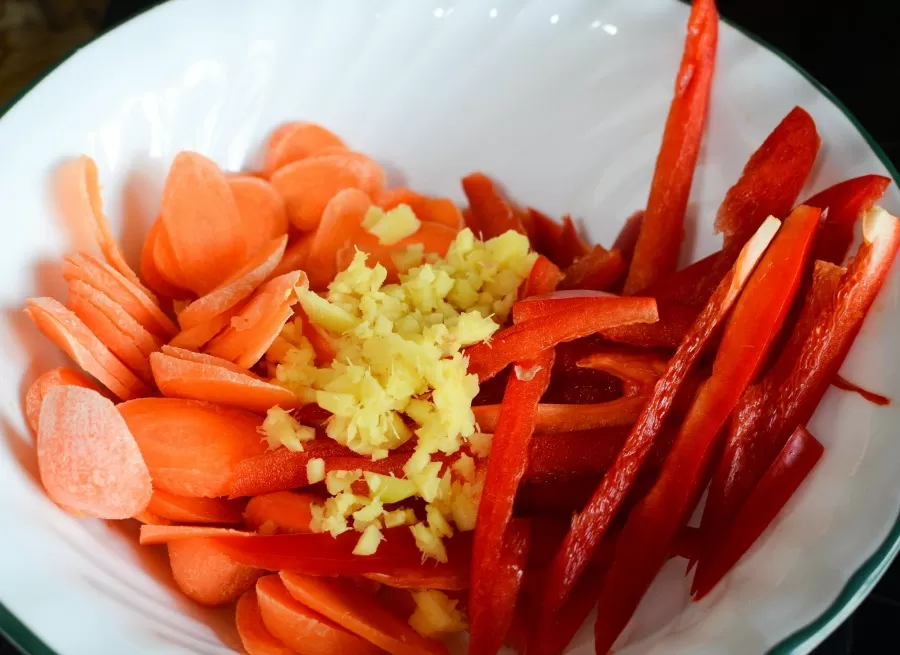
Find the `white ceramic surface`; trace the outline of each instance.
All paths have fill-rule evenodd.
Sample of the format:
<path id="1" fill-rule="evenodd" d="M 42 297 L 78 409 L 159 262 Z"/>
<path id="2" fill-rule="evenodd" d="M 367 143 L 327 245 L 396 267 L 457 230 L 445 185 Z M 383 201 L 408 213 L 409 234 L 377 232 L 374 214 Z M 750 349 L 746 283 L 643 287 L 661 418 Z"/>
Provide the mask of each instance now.
<path id="1" fill-rule="evenodd" d="M 469 171 L 481 169 L 503 181 L 515 198 L 555 215 L 571 211 L 595 240 L 610 242 L 624 217 L 644 204 L 683 42 L 687 7 L 670 0 L 419 0 L 177 0 L 150 11 L 84 48 L 45 79 L 0 120 L 0 189 L 3 235 L 0 248 L 0 513 L 5 529 L 0 544 L 0 602 L 53 650 L 64 655 L 228 652 L 236 643 L 228 611 L 204 611 L 179 598 L 167 576 L 164 552 L 137 548 L 135 526 L 74 519 L 55 509 L 39 489 L 30 437 L 19 409 L 22 387 L 61 358 L 18 311 L 28 295 L 63 295 L 58 262 L 71 245 L 59 227 L 47 190 L 52 170 L 64 158 L 85 152 L 99 164 L 107 206 L 132 258 L 156 211 L 165 170 L 177 151 L 192 148 L 213 157 L 229 171 L 255 165 L 264 136 L 283 119 L 321 121 L 417 189 L 462 198 L 458 180 Z M 818 626 L 781 647 L 806 652 L 861 598 L 895 550 L 891 540 L 833 606 L 842 588 L 889 534 L 900 509 L 898 407 L 876 408 L 847 393 L 830 390 L 810 427 L 828 449 L 825 458 L 765 538 L 716 592 L 698 606 L 687 607 L 683 560 L 667 566 L 626 635 L 627 653 L 760 653 L 826 613 Z M 726 24 L 722 27 L 709 126 L 694 184 L 685 260 L 718 248 L 710 226 L 715 209 L 752 150 L 796 103 L 813 114 L 825 143 L 809 189 L 862 173 L 886 173 L 885 167 L 845 114 L 789 64 Z M 886 288 L 842 371 L 847 377 L 877 392 L 900 397 L 900 316 L 896 273 Z M 582 631 L 572 652 L 593 653 L 589 631 Z M 900 211 L 900 196 L 893 185 L 884 204 Z M 9 617 L 0 617 L 0 625 L 22 634 Z"/>

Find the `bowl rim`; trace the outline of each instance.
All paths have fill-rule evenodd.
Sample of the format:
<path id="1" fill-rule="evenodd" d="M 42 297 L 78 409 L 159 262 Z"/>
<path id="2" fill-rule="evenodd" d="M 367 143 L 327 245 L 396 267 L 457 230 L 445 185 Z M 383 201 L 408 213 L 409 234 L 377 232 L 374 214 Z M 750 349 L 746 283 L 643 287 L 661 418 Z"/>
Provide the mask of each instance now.
<path id="1" fill-rule="evenodd" d="M 900 512 L 881 544 L 875 550 L 852 574 L 836 597 L 818 617 L 785 637 L 768 651 L 770 655 L 783 655 L 810 652 L 825 639 L 854 612 L 886 572 L 900 551 Z M 843 114 L 886 168 L 895 185 L 900 186 L 900 171 L 881 146 L 844 103 L 826 86 L 780 49 L 750 30 L 721 15 L 720 20 L 756 44 L 772 53 L 796 71 Z M 72 49 L 51 66 L 34 78 L 0 108 L 0 120 L 17 104 L 61 66 L 81 50 L 88 47 L 123 25 L 139 20 L 175 0 L 164 0 L 98 32 L 86 41 Z M 0 600 L 0 634 L 25 655 L 59 655 L 15 615 Z M 681 0 L 689 5 L 691 0 Z"/>

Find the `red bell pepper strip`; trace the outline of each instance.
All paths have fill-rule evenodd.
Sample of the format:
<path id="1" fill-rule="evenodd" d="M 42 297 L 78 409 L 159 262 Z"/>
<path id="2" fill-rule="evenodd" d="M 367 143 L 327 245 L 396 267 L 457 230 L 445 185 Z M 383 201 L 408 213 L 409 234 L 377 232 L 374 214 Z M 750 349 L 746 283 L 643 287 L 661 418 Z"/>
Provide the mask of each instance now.
<path id="1" fill-rule="evenodd" d="M 473 173 L 462 179 L 462 186 L 470 204 L 473 223 L 475 227 L 474 232 L 483 239 L 488 239 L 502 234 L 509 230 L 513 230 L 525 234 L 525 230 L 518 216 L 511 205 L 497 189 L 491 179 L 481 173 Z"/>
<path id="2" fill-rule="evenodd" d="M 876 175 L 867 175 L 838 183 L 816 194 L 804 203 L 810 206 L 817 207 L 825 211 L 823 225 L 815 245 L 813 255 L 814 260 L 820 260 L 838 264 L 843 262 L 853 241 L 853 229 L 859 217 L 868 211 L 883 194 L 890 182 L 889 178 Z"/>
<path id="3" fill-rule="evenodd" d="M 705 543 L 713 543 L 717 536 L 725 533 L 754 488 L 797 426 L 806 424 L 840 367 L 887 276 L 900 246 L 900 221 L 877 208 L 867 213 L 863 220 L 863 242 L 856 256 L 831 293 L 812 294 L 814 302 L 802 314 L 797 328 L 766 377 L 748 390 L 738 406 L 727 440 L 724 453 L 713 477 L 701 526 Z M 834 267 L 826 264 L 815 269 L 821 281 L 833 280 Z"/>
<path id="4" fill-rule="evenodd" d="M 563 269 L 568 268 L 577 259 L 589 253 L 590 247 L 580 236 L 570 216 L 567 215 L 562 218 L 562 227 L 559 240 L 559 247 L 552 258 L 554 262 Z"/>
<path id="5" fill-rule="evenodd" d="M 725 278 L 690 330 L 671 360 L 666 372 L 658 381 L 651 396 L 613 465 L 606 474 L 585 509 L 573 518 L 571 528 L 550 569 L 542 614 L 545 628 L 549 628 L 553 618 L 559 612 L 603 538 L 641 470 L 642 465 L 650 453 L 666 419 L 674 406 L 676 397 L 713 334 L 728 314 L 755 266 L 778 229 L 779 223 L 776 219 L 767 220 L 745 247 L 734 268 Z"/>
<path id="6" fill-rule="evenodd" d="M 642 351 L 610 350 L 596 352 L 582 359 L 576 363 L 579 367 L 605 371 L 624 381 L 630 382 L 642 387 L 652 387 L 665 371 L 668 365 L 667 359 L 653 352 Z"/>
<path id="7" fill-rule="evenodd" d="M 578 289 L 605 290 L 611 288 L 619 279 L 626 269 L 626 264 L 620 252 L 614 249 L 609 251 L 599 245 L 594 247 L 586 254 L 577 258 L 565 271 L 565 276 L 560 285 L 559 289 Z"/>
<path id="8" fill-rule="evenodd" d="M 613 245 L 613 250 L 618 250 L 626 263 L 630 263 L 633 256 L 637 241 L 639 236 L 644 215 L 644 210 L 638 210 L 626 219 Z"/>
<path id="9" fill-rule="evenodd" d="M 534 263 L 527 279 L 522 287 L 521 294 L 522 299 L 545 293 L 545 289 L 555 289 L 563 278 L 563 274 L 558 267 L 545 256 L 541 254 Z"/>
<path id="10" fill-rule="evenodd" d="M 510 522 L 517 489 L 526 471 L 530 444 L 535 428 L 535 418 L 539 401 L 548 386 L 554 358 L 553 348 L 541 351 L 534 359 L 522 362 L 508 380 L 498 422 L 493 436 L 485 481 L 479 505 L 475 530 L 470 593 L 470 653 L 494 653 L 502 644 L 508 622 L 498 634 L 499 625 L 507 610 L 500 600 L 493 598 L 498 592 L 497 587 L 506 583 L 504 579 L 505 569 L 501 557 L 504 535 Z M 508 615 L 511 622 L 515 599 L 515 595 L 509 600 Z M 518 368 L 524 369 L 528 373 L 520 376 Z"/>
<path id="11" fill-rule="evenodd" d="M 562 230 L 561 224 L 535 209 L 527 208 L 528 218 L 525 223 L 532 249 L 546 256 L 556 264 L 555 257 L 559 250 Z"/>
<path id="12" fill-rule="evenodd" d="M 725 232 L 725 245 L 722 251 L 713 254 L 662 280 L 646 293 L 662 300 L 690 305 L 703 305 L 731 266 L 745 241 L 770 214 L 780 218 L 788 214 L 802 189 L 815 161 L 820 142 L 813 119 L 802 108 L 794 108 L 775 128 L 748 160 L 739 179 L 729 190 L 717 213 L 715 230 Z"/>
<path id="13" fill-rule="evenodd" d="M 820 210 L 800 205 L 788 218 L 750 278 L 726 326 L 710 377 L 701 387 L 677 435 L 654 486 L 630 513 L 618 541 L 616 557 L 605 580 L 598 604 L 598 619 L 595 631 L 597 653 L 607 652 L 629 620 L 647 589 L 664 563 L 677 533 L 687 521 L 705 483 L 710 461 L 718 449 L 718 438 L 732 410 L 764 364 L 800 284 L 818 225 Z"/>
<path id="14" fill-rule="evenodd" d="M 603 403 L 589 404 L 554 404 L 542 403 L 538 404 L 535 417 L 535 431 L 542 433 L 552 433 L 569 432 L 626 426 L 632 425 L 638 417 L 648 396 L 633 396 L 621 398 Z M 493 432 L 497 430 L 502 412 L 502 405 L 484 405 L 472 408 L 477 423 L 483 432 Z"/>
<path id="15" fill-rule="evenodd" d="M 624 287 L 624 294 L 631 295 L 640 292 L 674 271 L 677 265 L 683 234 L 684 217 L 704 127 L 714 68 L 718 33 L 718 15 L 714 0 L 694 0 L 689 20 L 684 52 L 675 83 L 675 93 L 667 119 L 661 147 L 657 160 L 644 218 Z"/>
<path id="16" fill-rule="evenodd" d="M 568 310 L 550 314 L 542 318 L 525 321 L 499 331 L 488 341 L 469 347 L 466 352 L 469 360 L 468 372 L 477 374 L 481 382 L 491 378 L 513 362 L 525 360 L 560 343 L 588 336 L 604 329 L 632 323 L 652 323 L 658 319 L 655 299 L 649 298 L 625 298 L 610 296 L 584 302 Z"/>
<path id="17" fill-rule="evenodd" d="M 824 447 L 802 426 L 798 426 L 752 492 L 737 515 L 731 528 L 722 540 L 714 545 L 714 549 L 708 557 L 700 561 L 692 588 L 695 600 L 702 599 L 730 571 L 743 555 L 764 532 L 815 466 L 824 452 Z"/>
<path id="18" fill-rule="evenodd" d="M 561 483 L 568 478 L 584 475 L 601 474 L 612 464 L 628 433 L 627 429 L 618 428 L 603 430 L 591 430 L 551 435 L 534 435 L 528 455 L 528 467 L 524 478 L 530 481 L 554 479 Z"/>
<path id="19" fill-rule="evenodd" d="M 832 382 L 833 386 L 839 389 L 855 393 L 867 401 L 879 406 L 886 406 L 890 404 L 890 398 L 867 390 L 847 380 L 838 374 Z"/>
<path id="20" fill-rule="evenodd" d="M 493 655 L 500 650 L 513 621 L 517 598 L 523 581 L 530 543 L 530 522 L 526 519 L 515 519 L 508 523 L 503 533 L 498 552 L 492 558 L 492 568 L 482 571 L 482 575 L 489 575 L 490 586 L 475 588 L 475 578 L 470 591 L 468 613 L 470 622 L 468 653 L 472 655 Z M 477 553 L 473 558 L 473 565 L 478 561 Z M 477 568 L 473 566 L 473 577 Z"/>

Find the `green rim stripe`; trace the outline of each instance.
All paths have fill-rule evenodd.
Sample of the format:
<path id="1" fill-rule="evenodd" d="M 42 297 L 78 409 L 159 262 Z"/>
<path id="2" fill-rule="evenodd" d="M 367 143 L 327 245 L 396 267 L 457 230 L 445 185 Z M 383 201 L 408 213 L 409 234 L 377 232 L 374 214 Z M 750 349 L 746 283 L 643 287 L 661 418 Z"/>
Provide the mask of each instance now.
<path id="1" fill-rule="evenodd" d="M 851 577 L 836 599 L 820 617 L 781 641 L 769 652 L 778 655 L 808 652 L 819 643 L 845 619 L 857 607 L 886 571 L 900 549 L 900 514 L 886 538 L 878 548 Z M 722 21 L 753 41 L 777 55 L 798 72 L 838 108 L 848 118 L 889 172 L 895 183 L 900 185 L 900 173 L 881 147 L 844 104 L 828 89 L 786 54 L 760 37 L 723 17 Z M 0 632 L 25 655 L 58 655 L 1 603 L 0 602 Z M 91 44 L 114 29 L 155 9 L 158 5 L 144 10 L 128 19 L 97 34 L 83 44 L 75 48 L 25 87 L 0 110 L 0 119 L 29 92 L 82 48 Z"/>

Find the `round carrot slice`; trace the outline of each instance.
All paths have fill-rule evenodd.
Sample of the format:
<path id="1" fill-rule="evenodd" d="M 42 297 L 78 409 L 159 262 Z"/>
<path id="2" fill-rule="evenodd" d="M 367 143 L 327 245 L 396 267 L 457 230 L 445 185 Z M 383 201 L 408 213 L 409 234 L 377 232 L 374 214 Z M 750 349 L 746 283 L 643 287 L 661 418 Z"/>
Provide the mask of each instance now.
<path id="1" fill-rule="evenodd" d="M 145 356 L 160 349 L 161 341 L 136 320 L 118 303 L 101 291 L 77 279 L 68 282 L 69 293 L 80 295 L 117 326 L 119 330 L 130 338 Z"/>
<path id="2" fill-rule="evenodd" d="M 41 407 L 37 437 L 37 455 L 41 479 L 49 497 L 56 503 L 86 516 L 108 519 L 124 519 L 144 510 L 148 505 L 152 492 L 150 474 L 135 440 L 113 403 L 95 390 L 74 386 L 64 386 L 51 389 L 46 395 Z"/>
<path id="3" fill-rule="evenodd" d="M 170 345 L 163 345 L 160 352 L 171 357 L 191 362 L 224 368 L 233 372 L 249 376 L 256 380 L 262 380 L 258 376 L 229 361 L 204 353 L 200 353 Z"/>
<path id="4" fill-rule="evenodd" d="M 24 402 L 26 419 L 32 430 L 36 433 L 38 429 L 38 421 L 43 400 L 49 391 L 54 388 L 64 386 L 77 386 L 101 392 L 95 382 L 77 370 L 65 367 L 61 367 L 49 371 L 43 374 L 34 381 L 27 391 Z"/>
<path id="5" fill-rule="evenodd" d="M 313 494 L 290 491 L 280 491 L 261 495 L 253 498 L 247 503 L 243 516 L 245 524 L 251 529 L 258 530 L 263 526 L 268 526 L 278 532 L 295 534 L 310 532 L 310 522 L 312 518 L 311 505 L 321 500 Z"/>
<path id="6" fill-rule="evenodd" d="M 41 331 L 74 360 L 78 365 L 95 378 L 121 399 L 126 400 L 146 394 L 150 391 L 98 338 L 75 314 L 53 298 L 30 298 L 25 311 Z"/>
<path id="7" fill-rule="evenodd" d="M 385 182 L 385 172 L 378 163 L 362 154 L 347 152 L 347 153 L 312 157 L 291 163 L 278 170 L 272 177 L 272 184 L 285 199 L 290 220 L 295 227 L 304 231 L 313 230 L 318 226 L 325 208 L 333 196 L 342 189 L 353 188 L 361 189 L 371 197 L 380 192 Z"/>
<path id="8" fill-rule="evenodd" d="M 147 510 L 152 513 L 167 520 L 186 523 L 211 523 L 232 524 L 241 522 L 245 503 L 238 501 L 221 498 L 206 498 L 186 497 L 173 494 L 158 489 L 153 492 Z"/>
<path id="9" fill-rule="evenodd" d="M 326 149 L 330 152 L 345 148 L 341 139 L 325 128 L 312 123 L 300 122 L 292 122 L 282 126 L 275 131 L 270 139 L 269 146 L 266 153 L 264 167 L 266 173 L 270 176 L 285 165 L 319 154 Z"/>
<path id="10" fill-rule="evenodd" d="M 210 539 L 196 538 L 176 541 L 168 544 L 169 559 L 174 580 L 183 593 L 196 602 L 209 606 L 217 606 L 234 601 L 254 585 L 262 572 L 258 569 L 237 563 L 226 555 Z"/>
<path id="11" fill-rule="evenodd" d="M 164 244 L 157 243 L 164 228 L 161 219 L 157 219 L 150 228 L 142 249 L 140 265 L 140 275 L 146 285 L 159 295 L 172 299 L 184 299 L 192 294 L 171 279 L 172 275 L 164 275 L 157 263 L 157 258 L 164 261 L 165 257 L 156 255 L 158 250 L 165 250 L 170 257 L 170 261 L 175 261 L 166 235 Z"/>
<path id="12" fill-rule="evenodd" d="M 248 252 L 253 253 L 266 245 L 270 239 L 276 239 L 286 234 L 290 225 L 284 200 L 268 181 L 252 176 L 230 176 L 228 182 L 240 215 L 245 224 L 253 228 L 244 232 L 257 236 L 257 242 L 248 244 Z"/>
<path id="13" fill-rule="evenodd" d="M 287 590 L 277 575 L 268 575 L 257 580 L 256 589 L 259 606 L 264 624 L 269 632 L 290 648 L 305 655 L 374 655 L 382 651 L 294 599 Z"/>
<path id="14" fill-rule="evenodd" d="M 295 655 L 296 651 L 290 649 L 272 635 L 265 627 L 260 610 L 255 589 L 250 589 L 241 596 L 236 605 L 235 619 L 237 630 L 244 648 L 249 655 Z"/>
<path id="15" fill-rule="evenodd" d="M 368 195 L 358 189 L 345 189 L 340 191 L 329 201 L 324 210 L 321 221 L 315 232 L 310 246 L 305 269 L 309 278 L 310 287 L 314 289 L 323 289 L 331 282 L 336 273 L 336 252 L 352 239 L 353 235 L 358 231 L 372 203 Z"/>
<path id="16" fill-rule="evenodd" d="M 310 247 L 316 232 L 309 232 L 295 237 L 288 245 L 281 260 L 269 277 L 271 279 L 298 270 L 306 270 L 306 264 Z"/>

